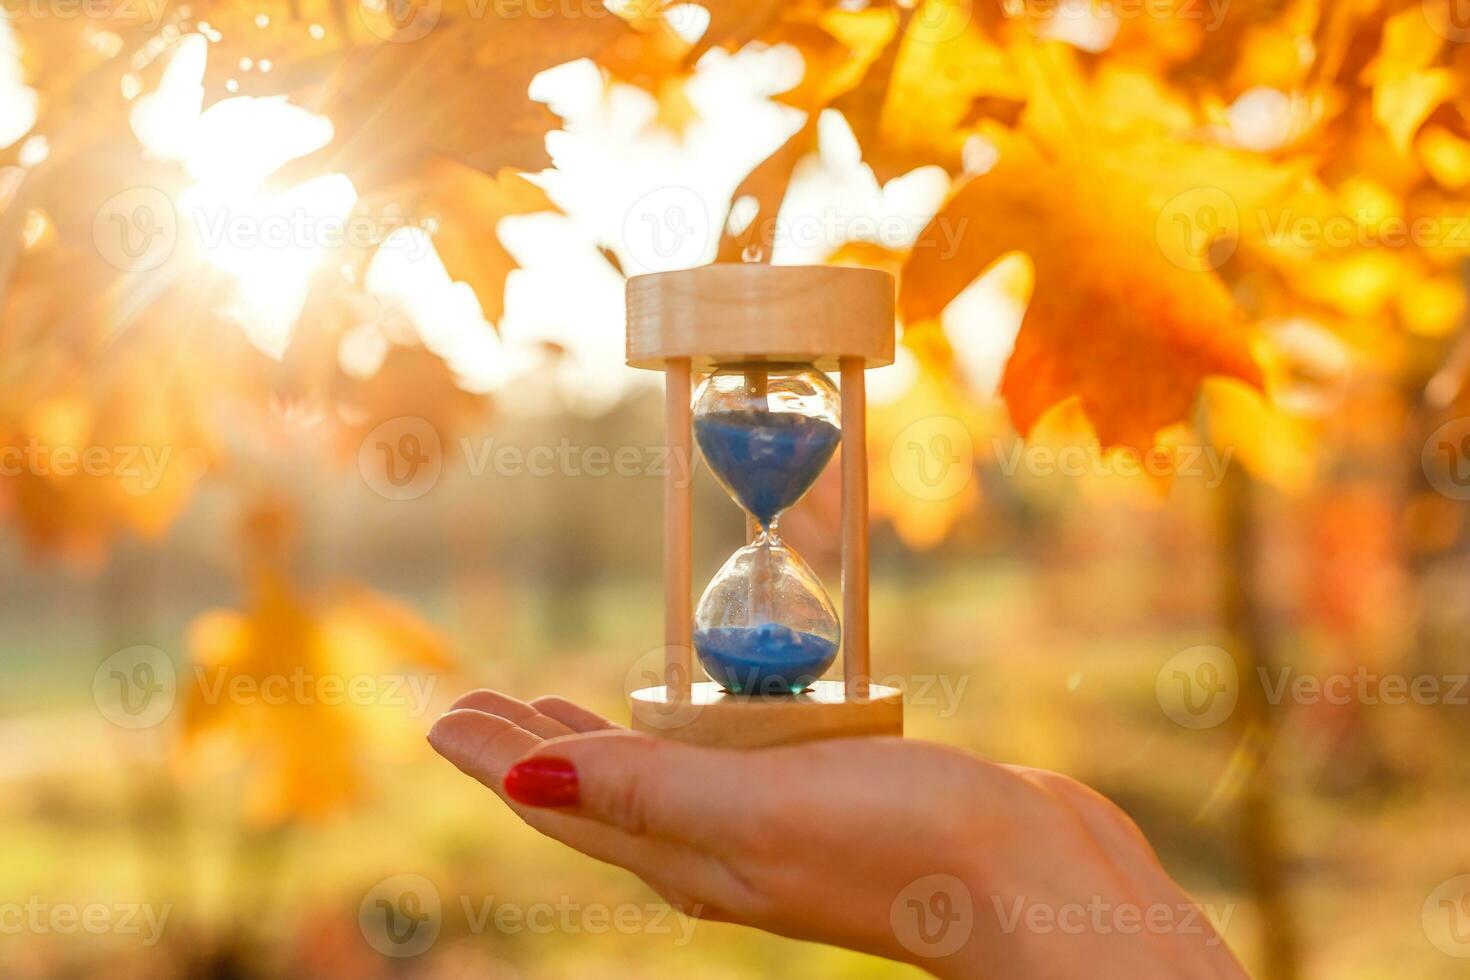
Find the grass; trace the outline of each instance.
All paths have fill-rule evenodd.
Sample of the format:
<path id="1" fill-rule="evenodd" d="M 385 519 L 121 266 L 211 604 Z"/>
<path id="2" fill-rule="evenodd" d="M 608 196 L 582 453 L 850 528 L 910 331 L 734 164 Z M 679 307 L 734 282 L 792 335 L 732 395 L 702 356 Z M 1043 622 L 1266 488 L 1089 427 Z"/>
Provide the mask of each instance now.
<path id="1" fill-rule="evenodd" d="M 49 764 L 11 776 L 0 800 L 0 894 L 51 903 L 148 902 L 173 908 L 163 943 L 149 949 L 119 933 L 63 935 L 47 931 L 0 936 L 15 976 L 177 974 L 203 950 L 232 948 L 256 974 L 283 976 L 405 976 L 408 964 L 379 957 L 358 931 L 358 906 L 377 882 L 393 875 L 418 874 L 433 882 L 442 900 L 442 937 L 411 966 L 415 976 L 644 977 L 649 975 L 911 977 L 919 972 L 869 957 L 702 922 L 684 942 L 677 926 L 652 927 L 654 895 L 630 876 L 540 839 L 395 724 L 363 751 L 373 770 L 369 799 L 333 819 L 271 836 L 249 833 L 241 822 L 242 761 L 207 771 L 180 771 L 160 741 L 118 736 L 89 710 L 96 625 L 77 618 L 40 627 L 24 609 L 0 617 L 12 683 L 0 698 L 19 739 L 61 736 L 71 750 L 40 746 Z M 1231 726 L 1195 732 L 1170 723 L 1155 701 L 1154 676 L 1169 655 L 1215 634 L 1208 620 L 1158 627 L 1148 610 L 1099 609 L 1094 595 L 1056 596 L 1056 581 L 1018 562 L 942 568 L 921 579 L 877 581 L 873 608 L 875 672 L 930 686 L 906 716 L 910 737 L 938 739 L 1001 759 L 1059 769 L 1094 785 L 1124 806 L 1153 840 L 1170 872 L 1206 903 L 1235 909 L 1227 939 L 1249 964 L 1256 955 L 1261 924 L 1246 893 L 1227 774 L 1238 736 Z M 1284 713 L 1278 758 L 1288 870 L 1310 978 L 1457 977 L 1460 964 L 1429 945 L 1419 921 L 1423 901 L 1437 882 L 1461 872 L 1465 775 L 1432 766 L 1433 792 L 1417 789 L 1422 759 L 1462 760 L 1465 738 L 1450 708 L 1361 708 L 1356 718 L 1295 707 Z M 576 604 L 575 628 L 552 628 L 560 613 L 537 584 L 465 583 L 413 599 L 454 635 L 464 669 L 436 686 L 438 708 L 464 688 L 488 683 L 526 696 L 559 691 L 621 718 L 624 676 L 659 640 L 658 583 L 634 577 L 593 581 Z M 525 909 L 564 905 L 638 908 L 640 927 L 624 932 L 481 928 L 476 919 L 487 904 Z M 159 636 L 179 637 L 188 609 L 161 611 Z M 1127 581 L 1108 587 L 1108 604 L 1131 592 Z M 178 819 L 166 800 L 162 787 L 178 787 Z M 1344 766 L 1372 752 L 1373 768 Z M 1087 589 L 1084 581 L 1068 573 L 1065 589 Z M 1392 737 L 1402 727 L 1417 733 L 1410 743 Z"/>

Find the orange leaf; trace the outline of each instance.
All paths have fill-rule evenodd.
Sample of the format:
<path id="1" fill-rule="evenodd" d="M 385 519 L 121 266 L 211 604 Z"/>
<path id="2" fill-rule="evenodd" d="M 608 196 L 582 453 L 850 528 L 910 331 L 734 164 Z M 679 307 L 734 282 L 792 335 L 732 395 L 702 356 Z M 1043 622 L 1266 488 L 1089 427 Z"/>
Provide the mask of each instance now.
<path id="1" fill-rule="evenodd" d="M 251 776 L 247 809 L 256 821 L 274 823 L 293 818 L 324 819 L 360 797 L 366 781 L 365 748 L 384 733 L 383 721 L 406 715 L 411 729 L 420 727 L 411 709 L 426 707 L 413 699 L 427 696 L 432 678 L 414 673 L 415 669 L 441 671 L 450 665 L 443 638 L 411 611 L 393 601 L 357 587 L 329 600 L 300 594 L 278 566 L 279 557 L 258 559 L 253 595 L 246 611 L 212 610 L 199 615 L 188 627 L 188 644 L 194 664 L 184 702 L 185 749 L 194 749 L 211 738 L 234 745 L 236 757 L 248 757 Z"/>
<path id="2" fill-rule="evenodd" d="M 582 57 L 592 57 L 633 32 L 627 23 L 593 0 L 576 16 L 473 17 L 469 11 L 447 11 L 420 37 L 414 29 L 397 40 L 358 46 L 320 70 L 316 80 L 325 90 L 313 109 L 329 116 L 338 130 L 333 145 L 292 167 L 308 173 L 325 169 L 347 171 L 361 192 L 412 173 L 426 160 L 441 154 L 489 174 L 506 167 L 534 171 L 551 165 L 544 144 L 546 134 L 557 127 L 557 117 L 526 94 L 531 79 L 540 71 Z"/>
<path id="3" fill-rule="evenodd" d="M 1018 431 L 1027 432 L 1047 409 L 1078 395 L 1103 444 L 1150 448 L 1159 429 L 1186 418 L 1201 380 L 1212 375 L 1232 376 L 1259 385 L 1261 377 L 1248 351 L 1244 326 L 1223 283 L 1208 269 L 1186 269 L 1167 258 L 1154 226 L 1159 213 L 1123 174 L 1093 167 L 1083 160 L 1048 158 L 1027 143 L 1013 141 L 1003 148 L 997 167 L 963 187 L 922 233 L 903 272 L 900 311 L 908 322 L 934 317 L 968 284 L 1003 255 L 1024 251 L 1035 265 L 1035 287 L 1002 382 L 1002 392 Z"/>
<path id="4" fill-rule="evenodd" d="M 517 265 L 501 243 L 496 227 L 505 216 L 558 210 L 541 189 L 508 168 L 491 177 L 450 160 L 431 160 L 422 174 L 422 184 L 431 190 L 423 206 L 437 211 L 438 225 L 432 236 L 434 247 L 452 278 L 468 282 L 475 292 L 487 321 L 497 324 L 503 312 L 506 277 Z"/>

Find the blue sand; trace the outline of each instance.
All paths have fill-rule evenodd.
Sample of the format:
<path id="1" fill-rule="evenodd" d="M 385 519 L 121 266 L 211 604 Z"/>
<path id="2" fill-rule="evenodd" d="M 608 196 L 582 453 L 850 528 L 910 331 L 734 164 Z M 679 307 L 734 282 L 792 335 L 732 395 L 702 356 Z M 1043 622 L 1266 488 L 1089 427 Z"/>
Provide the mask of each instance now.
<path id="1" fill-rule="evenodd" d="M 694 645 L 702 665 L 708 675 L 727 690 L 739 694 L 775 694 L 798 693 L 811 685 L 832 664 L 837 652 L 837 644 L 823 637 L 770 622 L 751 627 L 723 627 L 695 630 Z"/>
<path id="2" fill-rule="evenodd" d="M 696 418 L 694 435 L 708 464 L 733 492 L 739 503 L 765 527 L 806 492 L 829 461 L 840 440 L 840 429 L 825 420 L 793 413 L 761 410 L 718 412 Z"/>

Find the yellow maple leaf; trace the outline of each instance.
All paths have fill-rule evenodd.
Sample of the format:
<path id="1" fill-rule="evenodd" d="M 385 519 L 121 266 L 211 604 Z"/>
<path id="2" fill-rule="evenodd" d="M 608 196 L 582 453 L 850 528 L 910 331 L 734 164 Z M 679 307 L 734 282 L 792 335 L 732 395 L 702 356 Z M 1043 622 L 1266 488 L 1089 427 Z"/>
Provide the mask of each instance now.
<path id="1" fill-rule="evenodd" d="M 338 133 L 332 145 L 292 166 L 293 171 L 340 170 L 349 174 L 360 191 L 411 176 L 428 160 L 442 155 L 485 173 L 498 173 L 504 166 L 532 172 L 552 165 L 544 145 L 546 134 L 557 127 L 557 116 L 527 94 L 530 81 L 540 71 L 583 57 L 593 57 L 621 41 L 642 42 L 629 24 L 596 0 L 591 0 L 580 9 L 553 16 L 476 16 L 472 8 L 448 4 L 427 23 L 417 20 L 401 26 L 391 41 L 357 45 L 318 65 L 316 74 L 303 73 L 300 87 L 317 110 L 331 119 Z"/>
<path id="2" fill-rule="evenodd" d="M 1470 141 L 1459 137 L 1444 126 L 1429 125 L 1422 128 L 1416 145 L 1420 159 L 1433 178 L 1446 190 L 1459 191 L 1470 185 Z"/>
<path id="3" fill-rule="evenodd" d="M 517 265 L 502 243 L 496 230 L 500 219 L 509 216 L 558 210 L 542 189 L 508 168 L 492 177 L 445 158 L 430 161 L 417 180 L 427 191 L 421 204 L 435 213 L 436 227 L 432 237 L 435 249 L 453 278 L 471 284 L 486 319 L 493 324 L 499 321 L 503 312 L 506 277 Z"/>
<path id="4" fill-rule="evenodd" d="M 252 819 L 266 824 L 328 817 L 360 797 L 366 785 L 368 750 L 396 727 L 420 730 L 435 676 L 450 666 L 446 643 L 436 631 L 399 603 L 360 587 L 343 588 L 323 596 L 301 595 L 283 569 L 281 515 L 268 510 L 255 514 L 250 523 L 254 566 L 250 602 L 245 610 L 210 610 L 199 615 L 189 625 L 187 641 L 194 668 L 184 698 L 184 749 L 197 754 L 224 743 L 232 760 L 245 760 L 250 776 L 246 808 Z"/>
<path id="5" fill-rule="evenodd" d="M 1458 90 L 1455 77 L 1447 67 L 1432 67 L 1446 43 L 1444 35 L 1435 30 L 1423 9 L 1417 4 L 1389 17 L 1385 22 L 1380 53 L 1363 71 L 1362 80 L 1372 85 L 1373 116 L 1389 135 L 1399 152 L 1407 152 L 1418 129 L 1435 109 Z"/>

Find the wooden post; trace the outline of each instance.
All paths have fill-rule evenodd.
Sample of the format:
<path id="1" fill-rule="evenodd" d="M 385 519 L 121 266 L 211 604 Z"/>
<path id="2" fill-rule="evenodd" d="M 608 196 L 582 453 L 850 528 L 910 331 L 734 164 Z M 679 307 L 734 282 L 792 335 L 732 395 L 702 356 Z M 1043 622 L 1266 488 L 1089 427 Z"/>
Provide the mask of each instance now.
<path id="1" fill-rule="evenodd" d="M 865 411 L 865 364 L 863 358 L 847 356 L 840 359 L 841 376 L 842 518 L 843 661 L 846 698 L 867 698 L 870 671 L 868 610 L 869 602 L 869 533 Z"/>
<path id="2" fill-rule="evenodd" d="M 665 366 L 665 394 L 666 438 L 670 457 L 665 482 L 664 507 L 665 673 L 665 683 L 670 699 L 688 700 L 691 681 L 692 610 L 691 606 L 692 518 L 692 441 L 691 362 L 686 356 L 667 359 Z"/>

